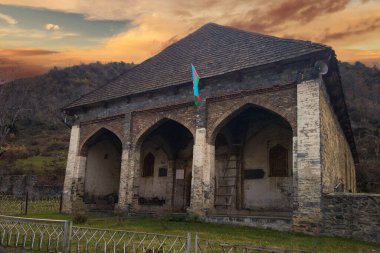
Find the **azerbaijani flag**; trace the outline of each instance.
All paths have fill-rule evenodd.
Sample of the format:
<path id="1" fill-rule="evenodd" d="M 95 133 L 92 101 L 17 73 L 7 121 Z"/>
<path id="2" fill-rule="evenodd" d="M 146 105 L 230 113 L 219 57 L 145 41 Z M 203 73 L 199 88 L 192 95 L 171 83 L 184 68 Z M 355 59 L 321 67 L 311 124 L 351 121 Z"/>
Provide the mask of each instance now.
<path id="1" fill-rule="evenodd" d="M 194 98 L 194 102 L 196 106 L 200 103 L 199 91 L 198 86 L 200 79 L 199 75 L 197 73 L 193 64 L 191 64 L 192 70 L 192 76 L 193 86 Z"/>

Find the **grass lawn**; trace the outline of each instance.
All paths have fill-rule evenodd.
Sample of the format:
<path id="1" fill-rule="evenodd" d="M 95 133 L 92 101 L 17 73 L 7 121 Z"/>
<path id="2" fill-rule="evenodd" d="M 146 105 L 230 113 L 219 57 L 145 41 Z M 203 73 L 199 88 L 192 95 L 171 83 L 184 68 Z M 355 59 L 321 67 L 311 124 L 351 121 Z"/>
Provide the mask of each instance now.
<path id="1" fill-rule="evenodd" d="M 138 231 L 177 235 L 186 235 L 188 231 L 194 235 L 197 231 L 201 239 L 215 240 L 232 243 L 247 244 L 253 244 L 257 246 L 276 247 L 287 249 L 297 249 L 318 252 L 332 252 L 336 253 L 340 252 L 345 253 L 371 252 L 371 250 L 375 250 L 380 253 L 380 244 L 369 243 L 345 238 L 322 236 L 316 237 L 290 232 L 282 232 L 266 229 L 262 229 L 239 226 L 179 221 L 172 221 L 168 218 L 125 218 L 122 222 L 118 222 L 116 217 L 97 214 L 89 214 L 87 222 L 78 226 L 113 229 L 119 229 L 131 231 Z M 43 215 L 32 215 L 27 217 L 57 219 L 71 219 L 71 216 L 57 213 L 50 213 Z"/>

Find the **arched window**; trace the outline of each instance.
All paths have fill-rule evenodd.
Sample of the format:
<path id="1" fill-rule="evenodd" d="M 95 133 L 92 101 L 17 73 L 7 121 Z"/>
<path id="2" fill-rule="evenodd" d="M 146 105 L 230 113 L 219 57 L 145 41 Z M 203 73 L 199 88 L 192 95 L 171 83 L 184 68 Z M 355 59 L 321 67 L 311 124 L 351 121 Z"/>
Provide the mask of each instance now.
<path id="1" fill-rule="evenodd" d="M 272 177 L 284 177 L 288 176 L 288 150 L 282 146 L 278 144 L 270 149 L 269 154 L 270 175 Z"/>
<path id="2" fill-rule="evenodd" d="M 149 153 L 145 156 L 143 166 L 142 177 L 150 177 L 154 175 L 154 166 L 155 158 L 153 154 L 151 153 Z"/>

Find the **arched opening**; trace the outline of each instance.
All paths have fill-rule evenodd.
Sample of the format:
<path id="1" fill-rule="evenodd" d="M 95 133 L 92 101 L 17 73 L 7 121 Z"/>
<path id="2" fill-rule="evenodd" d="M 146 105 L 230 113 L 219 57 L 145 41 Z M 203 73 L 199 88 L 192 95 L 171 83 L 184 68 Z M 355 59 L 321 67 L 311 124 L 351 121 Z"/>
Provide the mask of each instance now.
<path id="1" fill-rule="evenodd" d="M 277 114 L 264 108 L 252 105 L 247 105 L 230 116 L 219 126 L 214 134 L 215 152 L 215 173 L 216 177 L 215 198 L 215 208 L 218 213 L 234 213 L 244 215 L 272 212 L 290 215 L 293 189 L 292 170 L 292 128 L 286 120 Z"/>
<path id="2" fill-rule="evenodd" d="M 82 148 L 81 153 L 82 156 L 86 157 L 86 165 L 84 181 L 84 201 L 88 206 L 90 210 L 112 210 L 117 202 L 118 198 L 120 176 L 121 162 L 122 144 L 119 138 L 109 130 L 102 128 L 85 142 Z"/>
<path id="3" fill-rule="evenodd" d="M 172 120 L 164 119 L 151 128 L 137 143 L 141 143 L 140 148 L 140 167 L 138 185 L 138 201 L 140 212 L 158 212 L 171 211 L 180 212 L 185 211 L 190 205 L 191 179 L 193 146 L 194 142 L 192 133 L 185 127 L 177 122 Z"/>
<path id="4" fill-rule="evenodd" d="M 152 153 L 148 153 L 145 157 L 143 162 L 143 166 L 142 177 L 150 177 L 154 176 L 154 168 L 155 158 L 153 154 Z"/>

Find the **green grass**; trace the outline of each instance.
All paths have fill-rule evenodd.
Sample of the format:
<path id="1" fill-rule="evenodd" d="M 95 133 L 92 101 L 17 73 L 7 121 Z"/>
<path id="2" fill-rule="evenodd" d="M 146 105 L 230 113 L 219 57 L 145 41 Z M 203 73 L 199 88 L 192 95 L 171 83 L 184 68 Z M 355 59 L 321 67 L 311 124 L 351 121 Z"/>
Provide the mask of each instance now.
<path id="1" fill-rule="evenodd" d="M 45 171 L 49 168 L 53 168 L 57 166 L 63 166 L 55 157 L 43 156 L 33 156 L 23 159 L 17 159 L 14 166 L 20 170 L 26 171 L 31 170 L 36 173 Z"/>
<path id="2" fill-rule="evenodd" d="M 380 244 L 369 243 L 345 238 L 322 236 L 317 237 L 296 233 L 286 232 L 282 232 L 266 229 L 262 229 L 239 226 L 193 222 L 177 221 L 173 221 L 163 218 L 159 219 L 151 218 L 125 218 L 123 222 L 118 222 L 117 218 L 109 216 L 96 214 L 88 214 L 88 221 L 80 226 L 92 227 L 96 228 L 119 229 L 131 231 L 137 231 L 176 235 L 186 235 L 188 231 L 194 234 L 197 232 L 202 239 L 216 240 L 225 242 L 243 244 L 253 244 L 258 246 L 275 247 L 290 249 L 299 249 L 317 252 L 332 252 L 336 253 L 340 252 L 345 253 L 369 252 L 372 250 L 380 251 Z M 60 214 L 52 212 L 44 215 L 32 215 L 27 217 L 57 219 L 71 219 L 71 215 Z"/>

